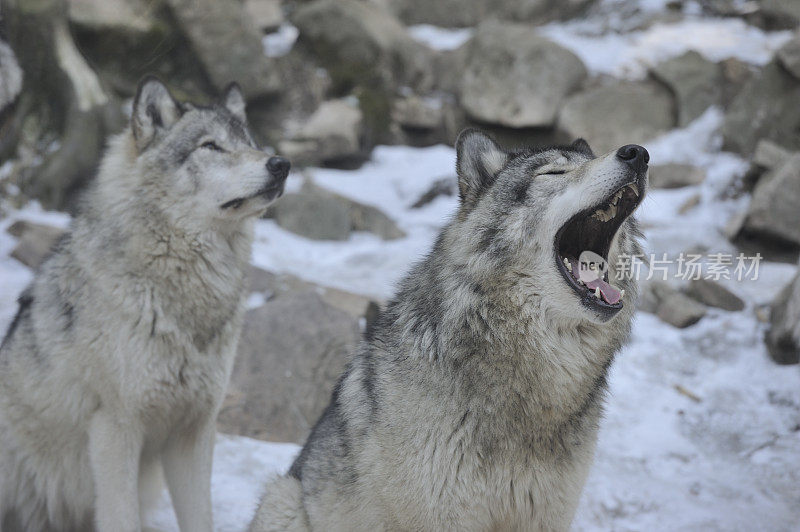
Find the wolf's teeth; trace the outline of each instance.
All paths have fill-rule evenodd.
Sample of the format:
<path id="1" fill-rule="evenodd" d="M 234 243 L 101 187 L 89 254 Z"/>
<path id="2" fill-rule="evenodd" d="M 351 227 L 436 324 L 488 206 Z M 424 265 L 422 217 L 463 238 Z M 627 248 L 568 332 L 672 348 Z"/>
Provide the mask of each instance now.
<path id="1" fill-rule="evenodd" d="M 567 258 L 563 258 L 563 261 L 565 265 L 569 270 L 571 267 L 569 260 Z"/>
<path id="2" fill-rule="evenodd" d="M 624 298 L 625 294 L 625 290 L 624 289 L 620 291 L 620 299 Z"/>
<path id="3" fill-rule="evenodd" d="M 600 291 L 599 287 L 597 287 L 594 293 L 595 297 L 600 298 Z"/>
<path id="4" fill-rule="evenodd" d="M 629 184 L 628 187 L 632 190 L 634 194 L 638 197 L 639 195 L 638 187 L 632 184 Z"/>

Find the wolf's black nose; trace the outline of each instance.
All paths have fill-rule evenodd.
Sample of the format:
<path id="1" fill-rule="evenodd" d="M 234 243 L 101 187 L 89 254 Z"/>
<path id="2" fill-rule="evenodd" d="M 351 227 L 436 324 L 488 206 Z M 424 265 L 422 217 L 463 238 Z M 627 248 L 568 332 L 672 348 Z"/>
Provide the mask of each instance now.
<path id="1" fill-rule="evenodd" d="M 287 178 L 291 164 L 289 160 L 283 157 L 277 156 L 273 156 L 268 159 L 266 166 L 271 176 L 281 179 Z"/>
<path id="2" fill-rule="evenodd" d="M 633 169 L 638 172 L 642 172 L 647 169 L 647 166 L 649 162 L 649 154 L 645 148 L 639 145 L 632 144 L 621 147 L 617 152 L 617 157 L 624 162 L 632 166 Z"/>

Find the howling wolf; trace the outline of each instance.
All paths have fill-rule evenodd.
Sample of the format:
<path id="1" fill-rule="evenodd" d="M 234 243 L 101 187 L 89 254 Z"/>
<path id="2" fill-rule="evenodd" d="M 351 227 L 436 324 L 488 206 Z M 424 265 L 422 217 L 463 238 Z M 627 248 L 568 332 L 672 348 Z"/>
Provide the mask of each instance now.
<path id="1" fill-rule="evenodd" d="M 617 267 L 620 257 L 640 253 L 639 232 L 632 214 L 645 194 L 649 155 L 642 146 L 629 145 L 597 158 L 583 139 L 568 146 L 507 152 L 480 131 L 468 130 L 457 141 L 457 168 L 460 196 L 459 210 L 439 236 L 431 252 L 403 280 L 396 295 L 367 334 L 334 391 L 331 401 L 287 475 L 270 482 L 251 526 L 251 531 L 284 530 L 370 531 L 375 530 L 568 530 L 593 458 L 609 364 L 629 335 L 636 287 L 628 269 Z"/>
<path id="2" fill-rule="evenodd" d="M 210 476 L 216 417 L 232 367 L 244 309 L 244 284 L 250 256 L 254 219 L 282 193 L 290 162 L 258 150 L 247 130 L 243 95 L 235 84 L 226 91 L 221 102 L 205 108 L 175 101 L 161 81 L 148 77 L 139 85 L 129 129 L 111 139 L 94 187 L 86 194 L 80 215 L 19 299 L 19 310 L 0 347 L 0 531 L 5 532 L 77 531 L 140 532 L 142 511 L 163 471 L 182 531 L 211 532 Z"/>

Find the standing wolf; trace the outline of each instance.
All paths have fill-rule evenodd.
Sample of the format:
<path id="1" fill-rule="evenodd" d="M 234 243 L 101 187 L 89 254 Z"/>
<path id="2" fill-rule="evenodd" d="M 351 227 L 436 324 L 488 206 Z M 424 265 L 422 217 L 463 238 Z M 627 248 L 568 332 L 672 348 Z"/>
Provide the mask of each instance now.
<path id="1" fill-rule="evenodd" d="M 333 397 L 288 474 L 269 484 L 250 530 L 371 530 L 567 530 L 593 458 L 608 366 L 628 335 L 634 306 L 621 300 L 636 297 L 635 281 L 627 274 L 611 285 L 621 255 L 639 253 L 639 232 L 631 215 L 645 192 L 649 156 L 643 147 L 630 145 L 596 159 L 583 139 L 567 147 L 507 152 L 479 131 L 469 130 L 461 134 L 456 149 L 461 204 L 453 220 L 442 231 L 431 253 L 411 271 L 368 335 L 334 391 Z M 605 276 L 580 268 L 586 251 L 601 256 L 610 266 Z"/>
<path id="2" fill-rule="evenodd" d="M 242 93 L 234 84 L 226 91 L 221 103 L 205 108 L 175 102 L 162 82 L 150 77 L 140 84 L 133 106 L 131 128 L 111 140 L 94 187 L 85 198 L 82 214 L 19 299 L 19 310 L 0 347 L 0 529 L 4 532 L 81 531 L 140 532 L 140 511 L 154 494 L 162 468 L 182 531 L 211 532 L 210 475 L 216 416 L 230 375 L 243 314 L 243 290 L 250 256 L 254 218 L 282 193 L 290 162 L 258 151 L 247 130 Z"/>

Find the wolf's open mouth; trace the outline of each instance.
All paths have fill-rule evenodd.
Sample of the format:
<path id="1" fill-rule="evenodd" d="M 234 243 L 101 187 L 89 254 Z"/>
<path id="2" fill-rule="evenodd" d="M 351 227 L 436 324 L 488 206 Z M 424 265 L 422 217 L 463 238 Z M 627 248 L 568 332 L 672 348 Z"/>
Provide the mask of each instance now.
<path id="1" fill-rule="evenodd" d="M 607 263 L 609 250 L 614 237 L 623 222 L 636 208 L 642 199 L 641 192 L 636 183 L 629 183 L 618 190 L 600 204 L 576 214 L 559 229 L 555 239 L 555 246 L 557 267 L 569 285 L 573 287 L 585 303 L 593 307 L 605 310 L 621 310 L 624 291 L 609 283 L 607 267 L 603 273 L 600 269 L 582 275 L 579 259 L 582 253 L 589 251 L 599 255 Z"/>

